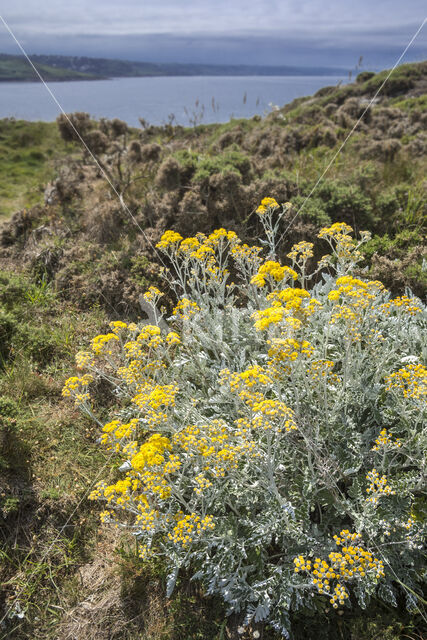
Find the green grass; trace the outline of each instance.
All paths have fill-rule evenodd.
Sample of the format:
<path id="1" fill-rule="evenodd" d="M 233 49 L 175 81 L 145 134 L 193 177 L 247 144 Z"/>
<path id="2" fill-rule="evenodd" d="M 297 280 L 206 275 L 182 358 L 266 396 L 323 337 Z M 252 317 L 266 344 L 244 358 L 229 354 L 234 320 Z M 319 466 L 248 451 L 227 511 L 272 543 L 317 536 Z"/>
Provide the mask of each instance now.
<path id="1" fill-rule="evenodd" d="M 100 311 L 77 312 L 72 305 L 62 302 L 49 285 L 33 283 L 26 275 L 17 276 L 2 270 L 0 274 L 0 341 L 2 348 L 0 363 L 0 527 L 0 581 L 4 583 L 6 596 L 18 591 L 20 606 L 32 618 L 37 615 L 39 621 L 27 637 L 41 638 L 48 637 L 45 624 L 50 624 L 58 602 L 57 584 L 67 579 L 86 552 L 88 540 L 92 540 L 97 527 L 97 515 L 91 513 L 86 499 L 79 503 L 106 457 L 96 443 L 97 433 L 89 422 L 79 416 L 72 405 L 61 398 L 62 383 L 73 371 L 74 354 L 105 321 Z M 25 625 L 17 619 L 12 623 L 14 638 L 25 637 Z M 44 631 L 37 632 L 37 626 L 44 627 Z M 67 522 L 74 509 L 75 515 Z"/>
<path id="2" fill-rule="evenodd" d="M 2 178 L 0 185 L 0 220 L 8 217 L 15 211 L 43 202 L 43 195 L 46 183 L 55 176 L 57 162 L 74 151 L 74 144 L 67 144 L 60 138 L 56 123 L 17 121 L 10 119 L 1 119 L 0 124 L 0 171 Z"/>

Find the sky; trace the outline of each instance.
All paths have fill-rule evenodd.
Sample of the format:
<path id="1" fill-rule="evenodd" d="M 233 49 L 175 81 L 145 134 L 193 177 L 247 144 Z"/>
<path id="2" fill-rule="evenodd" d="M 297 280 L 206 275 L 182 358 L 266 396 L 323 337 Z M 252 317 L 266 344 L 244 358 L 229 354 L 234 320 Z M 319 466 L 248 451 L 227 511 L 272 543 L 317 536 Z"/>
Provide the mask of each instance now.
<path id="1" fill-rule="evenodd" d="M 334 66 L 350 69 L 355 67 L 359 59 L 363 55 L 363 69 L 379 69 L 394 64 L 427 14 L 426 0 L 265 0 L 126 0 L 1 0 L 0 12 L 28 54 L 36 53 L 92 56 L 156 62 L 168 62 L 234 64 Z M 427 59 L 427 23 L 404 59 L 408 61 Z M 0 53 L 21 53 L 4 26 L 0 22 Z"/>

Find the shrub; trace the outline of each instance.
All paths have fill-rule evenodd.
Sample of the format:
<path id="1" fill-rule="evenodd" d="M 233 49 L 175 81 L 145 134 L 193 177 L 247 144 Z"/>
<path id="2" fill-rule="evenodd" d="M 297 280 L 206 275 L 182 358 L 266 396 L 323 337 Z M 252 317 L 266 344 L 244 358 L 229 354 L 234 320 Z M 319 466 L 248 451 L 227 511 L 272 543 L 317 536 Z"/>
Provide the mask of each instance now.
<path id="1" fill-rule="evenodd" d="M 11 398 L 3 396 L 5 397 L 0 397 L 0 420 L 4 418 L 15 418 L 18 411 L 18 407 L 16 402 Z"/>
<path id="2" fill-rule="evenodd" d="M 180 166 L 177 160 L 169 156 L 160 166 L 156 176 L 156 186 L 168 190 L 172 190 L 179 189 L 181 182 Z"/>
<path id="3" fill-rule="evenodd" d="M 98 130 L 94 130 L 88 132 L 85 137 L 86 144 L 92 153 L 96 154 L 100 154 L 104 153 L 107 149 L 109 143 L 109 139 L 105 134 Z"/>
<path id="4" fill-rule="evenodd" d="M 356 82 L 360 84 L 361 83 L 363 83 L 372 78 L 376 75 L 375 74 L 374 72 L 365 71 L 360 73 L 359 73 L 356 78 Z"/>
<path id="5" fill-rule="evenodd" d="M 140 141 L 134 140 L 130 143 L 128 150 L 130 158 L 133 162 L 141 162 L 142 158 L 141 147 Z"/>
<path id="6" fill-rule="evenodd" d="M 184 239 L 175 231 L 167 231 L 157 246 L 171 265 L 169 282 L 179 297 L 167 327 L 156 308 L 162 293 L 152 286 L 144 296 L 158 322 L 143 326 L 112 321 L 110 332 L 93 338 L 90 350 L 76 355 L 82 374 L 68 379 L 62 392 L 93 417 L 88 387 L 98 377 L 109 379 L 120 405 L 103 430 L 101 443 L 120 459 L 119 475 L 114 483 L 100 482 L 91 497 L 105 503 L 102 520 L 130 530 L 138 540 L 140 557 L 163 553 L 170 568 L 167 590 L 171 594 L 179 570 L 184 567 L 205 583 L 208 593 L 219 593 L 243 625 L 267 621 L 287 637 L 291 631 L 291 619 L 302 621 L 310 616 L 330 618 L 380 599 L 395 607 L 402 594 L 410 611 L 416 609 L 420 592 L 422 540 L 425 525 L 425 505 L 422 481 L 422 455 L 427 371 L 420 360 L 426 315 L 422 302 L 408 296 L 392 299 L 380 282 L 355 278 L 352 274 L 360 256 L 359 247 L 370 235 L 362 232 L 360 243 L 352 239 L 349 224 L 337 223 L 320 231 L 319 236 L 331 249 L 310 274 L 306 265 L 313 255 L 313 243 L 301 242 L 288 253 L 289 265 L 280 265 L 275 256 L 278 204 L 268 197 L 257 210 L 266 233 L 265 249 L 243 245 L 235 233 L 222 229 Z"/>
<path id="7" fill-rule="evenodd" d="M 326 211 L 326 206 L 324 200 L 320 197 L 314 195 L 307 199 L 307 197 L 302 195 L 298 195 L 292 198 L 292 203 L 296 211 L 300 211 L 300 215 L 302 219 L 320 226 L 327 224 L 330 224 L 331 220 Z"/>
<path id="8" fill-rule="evenodd" d="M 15 317 L 10 313 L 6 313 L 0 310 L 0 369 L 3 367 L 5 362 L 10 358 L 12 346 L 12 339 L 16 329 L 17 323 Z"/>
<path id="9" fill-rule="evenodd" d="M 122 135 L 124 135 L 129 132 L 129 128 L 126 122 L 123 121 L 117 118 L 114 118 L 114 119 L 110 121 L 110 125 L 112 133 L 114 137 L 118 137 Z"/>
<path id="10" fill-rule="evenodd" d="M 196 172 L 194 176 L 194 181 L 202 181 L 207 179 L 214 174 L 224 174 L 234 173 L 240 175 L 245 180 L 249 178 L 251 170 L 251 163 L 249 158 L 234 147 L 233 147 L 220 154 L 205 156 L 200 156 L 198 160 Z"/>
<path id="11" fill-rule="evenodd" d="M 60 114 L 56 120 L 60 135 L 65 142 L 78 141 L 79 137 L 77 133 L 84 138 L 92 126 L 92 123 L 89 114 L 84 112 L 77 112 L 64 115 L 66 114 Z"/>
<path id="12" fill-rule="evenodd" d="M 160 158 L 162 150 L 161 145 L 154 143 L 146 144 L 141 147 L 141 157 L 144 162 L 157 162 Z"/>
<path id="13" fill-rule="evenodd" d="M 18 413 L 18 405 L 13 399 L 6 396 L 0 397 L 0 472 L 3 470 L 8 469 L 9 465 L 10 443 L 10 435 L 16 423 L 16 417 Z M 0 512 L 3 511 L 3 516 L 5 511 L 5 504 L 3 499 L 6 491 L 2 490 L 0 501 Z M 6 511 L 10 511 L 12 509 L 6 509 Z"/>
<path id="14" fill-rule="evenodd" d="M 372 227 L 374 220 L 371 201 L 367 194 L 363 192 L 362 188 L 354 184 L 348 184 L 334 180 L 325 180 L 319 187 L 317 191 L 317 197 L 324 201 L 323 207 L 326 213 L 331 219 L 335 221 L 340 219 L 352 224 L 360 229 L 366 226 Z"/>

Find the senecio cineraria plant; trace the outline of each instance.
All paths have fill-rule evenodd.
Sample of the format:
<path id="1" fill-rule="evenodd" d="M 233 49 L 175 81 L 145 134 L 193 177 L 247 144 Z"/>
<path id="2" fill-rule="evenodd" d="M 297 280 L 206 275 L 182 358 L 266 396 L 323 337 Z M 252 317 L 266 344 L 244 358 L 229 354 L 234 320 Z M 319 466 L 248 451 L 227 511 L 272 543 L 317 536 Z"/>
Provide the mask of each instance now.
<path id="1" fill-rule="evenodd" d="M 405 295 L 393 299 L 381 283 L 352 276 L 361 257 L 358 247 L 370 237 L 364 232 L 356 243 L 349 225 L 340 222 L 320 231 L 319 236 L 331 249 L 311 272 L 306 266 L 313 257 L 313 243 L 300 242 L 288 253 L 289 265 L 279 264 L 274 253 L 277 221 L 289 205 L 279 206 L 273 198 L 265 198 L 257 211 L 266 233 L 264 248 L 243 244 L 233 231 L 220 230 L 183 239 L 179 233 L 166 231 L 157 246 L 171 265 L 169 281 L 179 300 L 167 325 L 157 312 L 161 291 L 151 286 L 144 298 L 152 307 L 156 325 L 112 322 L 110 333 L 93 338 L 91 349 L 76 356 L 82 375 L 68 379 L 62 392 L 93 417 L 88 388 L 92 381 L 103 377 L 112 385 L 121 406 L 110 422 L 102 426 L 102 444 L 120 457 L 120 476 L 114 484 L 100 483 L 90 497 L 106 504 L 101 519 L 134 532 L 142 558 L 163 553 L 170 567 L 168 594 L 173 589 L 179 568 L 186 567 L 205 584 L 208 593 L 220 593 L 232 612 L 241 613 L 243 625 L 264 620 L 289 637 L 291 616 L 310 608 L 331 615 L 357 604 L 365 608 L 374 595 L 396 606 L 399 592 L 411 610 L 417 608 L 423 574 L 422 543 L 425 525 L 423 488 L 427 371 L 424 366 L 426 311 L 420 300 Z"/>

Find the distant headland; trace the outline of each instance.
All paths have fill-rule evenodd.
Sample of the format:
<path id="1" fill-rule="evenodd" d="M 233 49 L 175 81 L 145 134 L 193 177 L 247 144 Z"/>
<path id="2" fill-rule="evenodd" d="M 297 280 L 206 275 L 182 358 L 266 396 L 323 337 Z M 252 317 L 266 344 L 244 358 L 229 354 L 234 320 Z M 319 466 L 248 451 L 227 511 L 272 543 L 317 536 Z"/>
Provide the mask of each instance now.
<path id="1" fill-rule="evenodd" d="M 347 69 L 332 67 L 229 65 L 137 62 L 113 59 L 55 55 L 31 55 L 31 60 L 38 71 L 46 81 L 96 80 L 121 77 L 201 76 L 342 76 L 347 74 Z M 24 56 L 0 54 L 0 81 L 36 81 L 40 79 Z"/>

